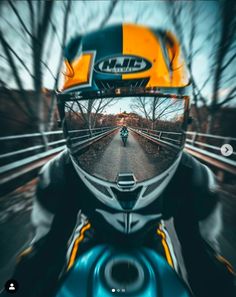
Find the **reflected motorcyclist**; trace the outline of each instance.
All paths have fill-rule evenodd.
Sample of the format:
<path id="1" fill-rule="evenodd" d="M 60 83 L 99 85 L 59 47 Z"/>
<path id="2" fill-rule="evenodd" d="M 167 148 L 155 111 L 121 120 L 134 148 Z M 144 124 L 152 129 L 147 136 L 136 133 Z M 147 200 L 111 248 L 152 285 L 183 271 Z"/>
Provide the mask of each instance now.
<path id="1" fill-rule="evenodd" d="M 122 132 L 127 133 L 128 133 L 128 128 L 126 126 L 122 126 L 122 128 L 120 132 L 120 133 L 124 133 Z"/>
<path id="2" fill-rule="evenodd" d="M 129 132 L 126 126 L 123 126 L 120 132 L 120 135 L 123 142 L 124 146 L 126 146 L 126 144 Z"/>
<path id="3" fill-rule="evenodd" d="M 187 123 L 189 107 L 188 97 L 185 93 L 189 85 L 189 81 L 186 68 L 182 62 L 180 49 L 175 37 L 171 34 L 136 25 L 124 24 L 106 28 L 75 39 L 67 46 L 65 59 L 68 75 L 65 73 L 62 91 L 58 96 L 58 108 L 67 142 L 68 149 L 63 152 L 44 166 L 40 173 L 38 186 L 32 214 L 32 221 L 36 231 L 31 247 L 22 254 L 13 276 L 18 282 L 21 289 L 16 296 L 33 297 L 50 296 L 62 270 L 68 269 L 74 264 L 72 255 L 82 253 L 98 243 L 107 243 L 134 246 L 145 245 L 150 247 L 163 255 L 174 269 L 181 270 L 176 263 L 178 261 L 162 220 L 173 219 L 175 229 L 180 243 L 188 281 L 195 297 L 210 297 L 233 296 L 233 278 L 227 265 L 218 259 L 214 244 L 220 228 L 207 230 L 207 226 L 221 226 L 220 204 L 215 179 L 210 169 L 183 151 L 184 141 L 184 133 Z M 112 87 L 108 90 L 101 89 L 105 100 L 122 92 L 132 100 L 136 97 L 151 100 L 160 96 L 160 88 L 156 91 L 149 88 L 166 86 L 164 96 L 160 98 L 165 104 L 167 98 L 172 101 L 173 94 L 179 96 L 179 101 L 183 106 L 183 115 L 172 117 L 184 120 L 179 124 L 181 137 L 173 140 L 180 145 L 172 144 L 172 148 L 179 150 L 175 154 L 163 147 L 164 155 L 161 172 L 157 172 L 150 180 L 141 180 L 140 187 L 130 191 L 132 198 L 127 205 L 122 199 L 127 192 L 116 186 L 113 181 L 106 180 L 94 175 L 94 167 L 84 167 L 84 160 L 89 158 L 95 162 L 97 157 L 87 150 L 86 158 L 82 159 L 71 135 L 76 131 L 71 120 L 76 118 L 69 115 L 73 107 L 75 112 L 82 109 L 75 108 L 74 90 L 81 92 L 79 99 L 95 99 L 93 92 L 100 98 L 101 94 L 98 88 L 112 82 L 111 86 L 117 86 L 118 91 Z M 148 44 L 158 52 L 138 48 L 135 42 L 139 44 Z M 70 77 L 72 66 L 81 76 Z M 122 76 L 126 77 L 123 91 L 121 87 Z M 201 224 L 205 226 L 203 239 L 200 228 Z M 94 64 L 94 69 L 87 69 L 88 65 Z M 124 125 L 120 131 L 129 131 Z M 88 74 L 84 75 L 82 70 L 87 70 Z M 169 120 L 168 125 L 173 125 L 173 121 Z M 127 36 L 132 36 L 132 43 Z M 158 63 L 152 62 L 159 58 Z M 107 42 L 103 43 L 105 35 Z M 112 41 L 117 39 L 117 45 Z M 116 168 L 113 163 L 109 166 Z M 136 85 L 143 86 L 136 89 Z M 124 52 L 122 57 L 122 47 Z"/>
<path id="4" fill-rule="evenodd" d="M 129 132 L 127 127 L 125 126 L 124 125 L 120 131 L 121 138 L 122 137 L 128 137 Z"/>

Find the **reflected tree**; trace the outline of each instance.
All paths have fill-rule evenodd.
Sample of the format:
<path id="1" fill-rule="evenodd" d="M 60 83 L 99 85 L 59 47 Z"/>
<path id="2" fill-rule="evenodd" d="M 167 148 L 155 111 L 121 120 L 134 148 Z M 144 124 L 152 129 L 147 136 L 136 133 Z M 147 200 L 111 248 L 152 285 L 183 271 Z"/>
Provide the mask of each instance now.
<path id="1" fill-rule="evenodd" d="M 163 119 L 165 119 L 170 120 L 170 119 L 175 117 L 184 109 L 182 100 L 173 99 L 162 97 L 163 98 L 157 97 L 152 97 L 154 98 L 146 97 L 140 97 L 135 100 L 135 102 L 131 104 L 131 109 L 135 112 L 139 112 L 147 119 L 151 124 L 150 128 L 153 130 L 155 129 L 155 126 L 158 120 Z"/>
<path id="2" fill-rule="evenodd" d="M 116 103 L 118 99 L 117 99 L 113 97 L 112 98 L 88 100 L 78 101 L 72 102 L 68 102 L 66 106 L 69 113 L 71 113 L 75 116 L 80 118 L 80 123 L 82 120 L 82 122 L 85 127 L 85 128 L 89 129 L 90 136 L 92 136 L 92 131 L 96 126 L 99 115 L 103 114 L 103 113 L 107 107 L 110 107 Z"/>

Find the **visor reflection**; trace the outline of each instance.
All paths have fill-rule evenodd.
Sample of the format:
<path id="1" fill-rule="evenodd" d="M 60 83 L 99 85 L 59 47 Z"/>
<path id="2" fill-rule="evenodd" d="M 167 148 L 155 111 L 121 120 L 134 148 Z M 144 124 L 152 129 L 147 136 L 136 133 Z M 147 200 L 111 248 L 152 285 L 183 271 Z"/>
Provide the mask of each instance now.
<path id="1" fill-rule="evenodd" d="M 98 177 L 107 181 L 116 182 L 120 173 L 132 173 L 137 182 L 143 181 L 154 177 L 160 174 L 171 166 L 177 158 L 183 147 L 184 139 L 185 99 L 180 99 L 149 97 L 127 97 L 123 98 L 111 98 L 91 100 L 75 101 L 67 101 L 65 105 L 65 128 L 67 131 L 67 142 L 74 159 L 81 168 L 92 175 Z"/>

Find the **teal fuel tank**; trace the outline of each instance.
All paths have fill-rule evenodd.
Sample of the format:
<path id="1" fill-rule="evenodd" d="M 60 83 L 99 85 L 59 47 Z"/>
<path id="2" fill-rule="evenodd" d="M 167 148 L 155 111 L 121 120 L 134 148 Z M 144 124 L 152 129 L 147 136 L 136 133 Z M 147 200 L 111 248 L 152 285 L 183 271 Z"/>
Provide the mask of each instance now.
<path id="1" fill-rule="evenodd" d="M 164 258 L 151 249 L 143 247 L 138 249 L 120 249 L 112 246 L 104 245 L 99 245 L 94 247 L 79 257 L 73 266 L 64 277 L 55 297 L 109 297 L 113 296 L 146 297 L 188 297 L 192 296 L 187 287 L 174 270 L 169 265 Z"/>

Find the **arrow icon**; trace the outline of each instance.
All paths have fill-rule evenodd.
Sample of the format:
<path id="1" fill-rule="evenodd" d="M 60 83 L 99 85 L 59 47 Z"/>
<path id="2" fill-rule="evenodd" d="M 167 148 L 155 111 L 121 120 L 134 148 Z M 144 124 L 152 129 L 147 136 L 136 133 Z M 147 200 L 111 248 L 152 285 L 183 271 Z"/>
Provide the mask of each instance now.
<path id="1" fill-rule="evenodd" d="M 226 144 L 222 145 L 221 149 L 221 153 L 222 155 L 227 157 L 231 155 L 233 152 L 233 147 L 229 144 Z"/>

